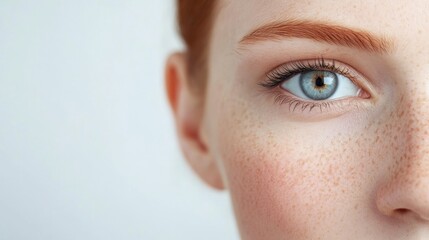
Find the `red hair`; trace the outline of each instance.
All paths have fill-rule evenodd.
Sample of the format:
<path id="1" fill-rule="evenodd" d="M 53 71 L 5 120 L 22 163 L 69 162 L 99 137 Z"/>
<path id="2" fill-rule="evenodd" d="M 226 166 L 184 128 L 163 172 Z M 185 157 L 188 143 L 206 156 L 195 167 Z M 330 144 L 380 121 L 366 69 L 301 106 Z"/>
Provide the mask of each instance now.
<path id="1" fill-rule="evenodd" d="M 190 83 L 191 87 L 198 89 L 198 92 L 204 91 L 207 74 L 207 60 L 208 48 L 212 24 L 213 13 L 216 0 L 177 0 L 178 20 L 180 34 L 183 39 L 187 49 L 187 56 L 188 70 L 190 78 Z"/>

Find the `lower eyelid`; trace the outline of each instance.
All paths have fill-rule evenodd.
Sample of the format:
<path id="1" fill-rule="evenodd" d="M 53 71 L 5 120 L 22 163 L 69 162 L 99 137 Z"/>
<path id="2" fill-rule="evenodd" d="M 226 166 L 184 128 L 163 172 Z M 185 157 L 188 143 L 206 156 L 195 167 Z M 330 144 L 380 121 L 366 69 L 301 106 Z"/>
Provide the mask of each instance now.
<path id="1" fill-rule="evenodd" d="M 347 112 L 369 107 L 368 101 L 365 101 L 365 99 L 359 99 L 356 97 L 348 97 L 331 100 L 316 101 L 301 99 L 286 91 L 279 88 L 273 92 L 274 96 L 274 103 L 280 105 L 287 105 L 288 112 L 293 113 L 301 114 L 311 114 L 306 116 L 309 117 L 316 114 L 320 117 L 320 113 L 333 116 L 343 114 Z"/>
<path id="2" fill-rule="evenodd" d="M 309 111 L 313 110 L 316 106 L 321 106 L 320 104 L 312 103 L 306 103 L 300 100 L 296 99 L 293 98 L 285 94 L 278 94 L 275 98 L 275 102 L 281 105 L 286 104 L 288 104 L 289 108 L 289 111 L 294 112 L 299 105 L 302 105 L 301 110 L 304 111 L 309 107 Z"/>
<path id="3" fill-rule="evenodd" d="M 278 93 L 275 97 L 275 103 L 282 105 L 286 104 L 289 106 L 288 110 L 292 112 L 294 112 L 297 110 L 306 111 L 307 109 L 310 113 L 314 108 L 318 108 L 322 113 L 324 109 L 330 106 L 331 104 L 330 102 L 314 101 L 304 101 L 296 97 L 292 96 L 292 94 L 288 93 Z"/>

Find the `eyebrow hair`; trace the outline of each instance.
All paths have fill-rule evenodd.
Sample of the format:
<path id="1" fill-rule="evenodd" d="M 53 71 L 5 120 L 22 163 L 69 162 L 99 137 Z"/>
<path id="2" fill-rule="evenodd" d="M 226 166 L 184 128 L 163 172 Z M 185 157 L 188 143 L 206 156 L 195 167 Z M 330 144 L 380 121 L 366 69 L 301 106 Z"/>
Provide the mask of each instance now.
<path id="1" fill-rule="evenodd" d="M 393 49 L 393 42 L 387 39 L 387 38 L 375 36 L 365 31 L 360 30 L 356 30 L 342 26 L 310 21 L 301 21 L 292 20 L 284 22 L 276 22 L 270 23 L 259 28 L 242 38 L 242 39 L 239 43 L 242 45 L 246 45 L 268 40 L 279 40 L 283 38 L 305 38 L 328 43 L 355 48 L 375 53 L 379 53 L 382 54 L 391 52 Z"/>

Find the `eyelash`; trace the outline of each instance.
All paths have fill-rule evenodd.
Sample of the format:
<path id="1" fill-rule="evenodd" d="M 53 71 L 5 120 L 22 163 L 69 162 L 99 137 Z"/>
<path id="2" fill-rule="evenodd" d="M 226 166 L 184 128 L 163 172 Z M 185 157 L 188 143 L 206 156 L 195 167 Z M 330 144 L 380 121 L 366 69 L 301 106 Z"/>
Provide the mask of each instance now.
<path id="1" fill-rule="evenodd" d="M 326 60 L 323 58 L 318 58 L 314 60 L 299 61 L 283 65 L 277 68 L 266 75 L 266 80 L 258 85 L 262 86 L 265 90 L 271 90 L 279 86 L 284 82 L 296 75 L 310 71 L 324 70 L 329 71 L 346 76 L 348 78 L 355 84 L 359 86 L 356 82 L 357 77 L 345 66 L 338 66 L 334 60 Z M 275 99 L 275 103 L 281 104 L 289 104 L 289 110 L 295 111 L 297 109 L 304 111 L 307 109 L 312 110 L 315 108 L 319 108 L 321 113 L 326 109 L 330 109 L 335 106 L 340 108 L 342 105 L 339 100 L 315 101 L 307 101 L 289 94 L 284 94 L 285 90 L 281 90 L 276 92 Z"/>

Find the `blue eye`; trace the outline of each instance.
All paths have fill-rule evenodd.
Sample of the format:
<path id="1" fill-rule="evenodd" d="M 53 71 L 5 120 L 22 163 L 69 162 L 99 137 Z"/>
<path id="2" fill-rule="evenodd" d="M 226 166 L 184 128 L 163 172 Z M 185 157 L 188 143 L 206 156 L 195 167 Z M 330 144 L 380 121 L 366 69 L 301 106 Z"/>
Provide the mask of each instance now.
<path id="1" fill-rule="evenodd" d="M 318 70 L 312 70 L 304 72 L 295 75 L 289 79 L 284 81 L 280 86 L 284 89 L 295 95 L 300 98 L 312 100 L 316 101 L 341 98 L 353 96 L 358 96 L 360 88 L 355 85 L 350 79 L 341 74 L 335 73 L 330 71 Z"/>
<path id="2" fill-rule="evenodd" d="M 304 73 L 300 74 L 300 86 L 304 94 L 308 97 L 314 100 L 322 100 L 327 99 L 334 94 L 337 88 L 338 84 L 338 80 L 337 75 L 333 73 L 328 71 L 311 71 Z"/>

